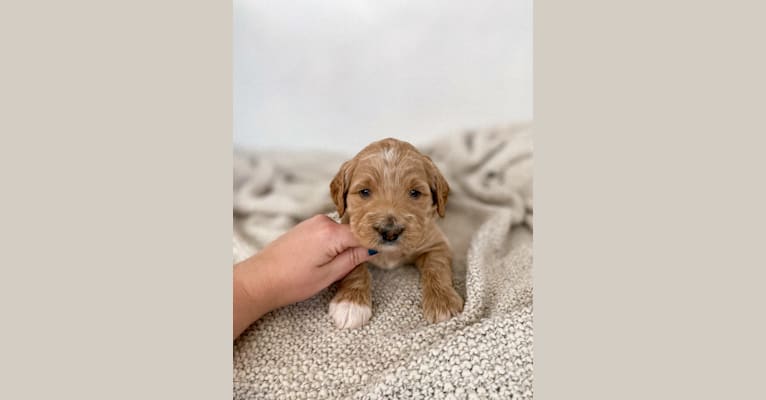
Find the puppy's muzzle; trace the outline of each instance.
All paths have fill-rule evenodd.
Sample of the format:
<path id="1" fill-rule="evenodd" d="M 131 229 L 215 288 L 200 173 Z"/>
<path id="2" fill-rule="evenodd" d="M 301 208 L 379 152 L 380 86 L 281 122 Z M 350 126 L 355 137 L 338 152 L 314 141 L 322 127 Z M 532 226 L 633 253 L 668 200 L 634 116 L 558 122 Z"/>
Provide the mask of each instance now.
<path id="1" fill-rule="evenodd" d="M 380 234 L 380 239 L 381 243 L 386 244 L 392 244 L 398 240 L 404 230 L 404 227 L 395 223 L 395 222 L 391 217 L 382 224 L 374 226 L 375 230 Z"/>

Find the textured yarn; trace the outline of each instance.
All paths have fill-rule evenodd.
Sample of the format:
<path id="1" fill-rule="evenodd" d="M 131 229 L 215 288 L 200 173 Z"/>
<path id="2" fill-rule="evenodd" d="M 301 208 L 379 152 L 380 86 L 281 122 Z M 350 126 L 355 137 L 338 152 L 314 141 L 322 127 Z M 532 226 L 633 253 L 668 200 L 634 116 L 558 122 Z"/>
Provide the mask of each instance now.
<path id="1" fill-rule="evenodd" d="M 415 144 L 435 161 L 452 186 L 446 216 L 440 223 L 455 250 L 454 277 L 457 291 L 466 299 L 462 314 L 440 324 L 429 324 L 423 319 L 418 271 L 410 266 L 389 270 L 372 269 L 372 315 L 366 326 L 351 330 L 337 330 L 326 312 L 336 289 L 332 286 L 307 300 L 269 313 L 251 326 L 234 344 L 234 398 L 239 399 L 412 399 L 531 399 L 533 374 L 532 339 L 532 148 L 530 128 L 524 124 L 502 128 L 454 134 L 432 144 Z M 234 262 L 246 258 L 298 222 L 317 213 L 330 213 L 334 208 L 328 194 L 328 183 L 345 157 L 331 154 L 281 154 L 238 151 L 235 156 L 235 203 Z"/>

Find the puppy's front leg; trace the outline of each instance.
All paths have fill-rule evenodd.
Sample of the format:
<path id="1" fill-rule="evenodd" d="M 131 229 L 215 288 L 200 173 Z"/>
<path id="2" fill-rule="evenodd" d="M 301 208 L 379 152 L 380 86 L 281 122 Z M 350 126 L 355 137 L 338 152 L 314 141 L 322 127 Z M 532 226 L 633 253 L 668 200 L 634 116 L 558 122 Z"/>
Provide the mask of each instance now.
<path id="1" fill-rule="evenodd" d="M 352 270 L 347 276 L 343 278 L 339 284 L 337 293 L 332 300 L 329 307 L 329 314 L 333 319 L 336 326 L 341 329 L 357 328 L 362 326 L 367 323 L 371 316 L 371 276 L 365 262 Z"/>
<path id="2" fill-rule="evenodd" d="M 422 291 L 422 304 L 424 316 L 429 323 L 436 323 L 444 321 L 460 313 L 463 308 L 463 300 L 454 288 L 452 280 L 451 255 L 448 248 L 441 248 L 421 255 L 416 261 L 416 265 L 420 271 Z"/>

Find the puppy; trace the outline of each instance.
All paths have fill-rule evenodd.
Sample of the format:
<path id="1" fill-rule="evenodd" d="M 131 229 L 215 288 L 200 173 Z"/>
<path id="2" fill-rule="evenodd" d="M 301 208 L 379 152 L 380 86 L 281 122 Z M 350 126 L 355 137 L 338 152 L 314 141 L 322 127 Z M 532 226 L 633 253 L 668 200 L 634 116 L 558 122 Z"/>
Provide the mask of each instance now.
<path id="1" fill-rule="evenodd" d="M 391 138 L 369 144 L 352 159 L 344 163 L 330 184 L 330 191 L 342 223 L 349 224 L 352 232 L 363 246 L 376 250 L 380 253 L 367 263 L 387 270 L 405 264 L 413 264 L 419 269 L 422 292 L 422 308 L 425 319 L 431 323 L 436 323 L 449 319 L 462 311 L 463 300 L 454 289 L 452 279 L 452 253 L 447 239 L 436 223 L 436 216 L 444 217 L 449 185 L 430 158 L 422 154 L 413 145 Z M 371 277 L 367 264 L 361 264 L 339 282 L 337 293 L 330 303 L 329 313 L 339 329 L 356 328 L 365 324 L 371 317 Z"/>

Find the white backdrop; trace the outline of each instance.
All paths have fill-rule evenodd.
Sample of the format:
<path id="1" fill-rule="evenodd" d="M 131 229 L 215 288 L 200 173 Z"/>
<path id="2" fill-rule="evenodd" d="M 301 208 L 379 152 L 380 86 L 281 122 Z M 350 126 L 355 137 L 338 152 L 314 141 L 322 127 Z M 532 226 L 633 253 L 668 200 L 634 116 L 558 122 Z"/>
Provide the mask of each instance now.
<path id="1" fill-rule="evenodd" d="M 234 145 L 243 147 L 304 149 L 327 148 L 351 154 L 375 139 L 392 136 L 418 143 L 442 134 L 469 127 L 479 127 L 532 118 L 532 0 L 434 0 L 406 1 L 318 0 L 314 1 L 234 0 Z"/>

